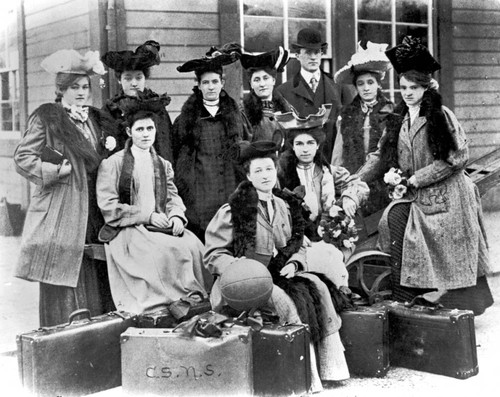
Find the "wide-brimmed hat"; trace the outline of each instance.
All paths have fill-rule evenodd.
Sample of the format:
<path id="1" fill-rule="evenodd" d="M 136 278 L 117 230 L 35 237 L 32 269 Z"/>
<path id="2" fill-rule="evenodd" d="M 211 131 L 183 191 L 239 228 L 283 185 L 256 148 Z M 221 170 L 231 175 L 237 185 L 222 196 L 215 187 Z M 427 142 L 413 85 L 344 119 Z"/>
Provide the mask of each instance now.
<path id="1" fill-rule="evenodd" d="M 101 59 L 105 65 L 117 72 L 132 71 L 139 70 L 143 71 L 155 65 L 159 65 L 161 62 L 159 52 L 160 48 L 160 44 L 152 39 L 137 47 L 135 51 L 126 50 L 124 51 L 108 51 Z"/>
<path id="2" fill-rule="evenodd" d="M 440 69 L 441 67 L 439 63 L 433 57 L 425 46 L 421 44 L 420 40 L 411 36 L 406 36 L 403 40 L 402 44 L 396 46 L 390 49 L 385 52 L 395 70 L 399 74 L 412 70 L 416 70 L 425 73 L 430 74 Z"/>
<path id="3" fill-rule="evenodd" d="M 382 80 L 384 77 L 386 72 L 390 67 L 390 62 L 385 54 L 388 44 L 379 44 L 368 41 L 366 45 L 366 49 L 362 48 L 358 42 L 358 51 L 353 55 L 347 64 L 335 73 L 334 77 L 334 81 L 340 84 L 353 83 L 354 76 L 367 72 L 376 73 L 380 75 Z"/>
<path id="4" fill-rule="evenodd" d="M 276 154 L 279 148 L 277 144 L 272 141 L 263 140 L 254 142 L 243 141 L 239 143 L 240 149 L 239 160 L 242 164 L 248 161 L 252 160 L 256 158 L 264 158 L 269 157 Z"/>
<path id="5" fill-rule="evenodd" d="M 66 73 L 86 75 L 90 76 L 95 74 L 102 75 L 106 73 L 103 63 L 99 60 L 99 51 L 89 51 L 82 55 L 74 49 L 63 49 L 56 52 L 45 58 L 41 63 L 41 67 L 50 73 Z"/>
<path id="6" fill-rule="evenodd" d="M 292 49 L 297 50 L 301 48 L 316 49 L 320 49 L 325 52 L 328 46 L 328 43 L 322 41 L 321 34 L 318 30 L 310 28 L 304 28 L 298 32 L 297 37 L 297 43 L 291 43 Z"/>
<path id="7" fill-rule="evenodd" d="M 280 73 L 283 72 L 285 66 L 289 60 L 289 52 L 280 45 L 277 49 L 263 53 L 258 55 L 254 55 L 245 53 L 242 54 L 240 61 L 243 68 L 248 70 L 249 69 L 268 68 L 273 69 Z"/>
<path id="8" fill-rule="evenodd" d="M 284 113 L 278 112 L 273 114 L 281 127 L 286 130 L 302 129 L 321 128 L 328 121 L 330 113 L 332 108 L 332 104 L 330 103 L 328 104 L 323 104 L 319 109 L 317 113 L 311 114 L 304 118 L 299 117 L 298 113 L 292 107 L 292 111 Z"/>
<path id="9" fill-rule="evenodd" d="M 241 57 L 241 45 L 234 43 L 229 43 L 219 48 L 212 46 L 204 57 L 190 60 L 186 62 L 182 65 L 177 67 L 177 70 L 182 73 L 190 72 L 201 73 L 211 71 L 221 74 L 223 66 L 236 62 Z"/>

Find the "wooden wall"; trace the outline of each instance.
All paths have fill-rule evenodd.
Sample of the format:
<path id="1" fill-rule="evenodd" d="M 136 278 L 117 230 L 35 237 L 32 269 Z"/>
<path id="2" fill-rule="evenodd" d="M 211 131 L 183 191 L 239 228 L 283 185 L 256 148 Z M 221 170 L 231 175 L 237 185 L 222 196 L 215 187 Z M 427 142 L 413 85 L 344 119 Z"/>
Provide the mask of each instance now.
<path id="1" fill-rule="evenodd" d="M 475 158 L 500 146 L 500 1 L 452 0 L 452 9 L 453 35 L 452 39 L 454 84 L 454 110 L 471 141 L 471 157 Z"/>

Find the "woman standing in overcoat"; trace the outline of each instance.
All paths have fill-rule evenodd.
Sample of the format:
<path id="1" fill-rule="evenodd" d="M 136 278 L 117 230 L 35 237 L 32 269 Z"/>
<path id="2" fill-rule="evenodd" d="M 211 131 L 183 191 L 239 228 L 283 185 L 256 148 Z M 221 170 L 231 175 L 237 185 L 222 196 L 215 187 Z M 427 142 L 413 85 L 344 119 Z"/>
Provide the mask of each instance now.
<path id="1" fill-rule="evenodd" d="M 407 36 L 401 44 L 386 52 L 398 76 L 403 101 L 388 119 L 386 131 L 381 141 L 380 149 L 370 154 L 367 162 L 359 172 L 361 178 L 369 182 L 393 167 L 399 169 L 407 179 L 408 190 L 401 199 L 394 200 L 386 210 L 379 226 L 381 248 L 391 254 L 393 295 L 396 300 L 408 301 L 423 293 L 423 299 L 435 303 L 439 301 L 446 307 L 472 310 L 479 315 L 493 302 L 486 278 L 489 271 L 488 250 L 482 219 L 482 211 L 478 190 L 464 170 L 469 157 L 468 144 L 465 133 L 454 114 L 442 104 L 441 96 L 435 88 L 430 74 L 441 68 L 439 64 L 419 41 Z"/>
<path id="2" fill-rule="evenodd" d="M 284 133 L 281 128 L 274 115 L 275 112 L 287 113 L 291 111 L 290 105 L 278 91 L 274 88 L 275 86 L 277 73 L 282 73 L 284 67 L 287 63 L 289 59 L 289 53 L 280 46 L 278 49 L 258 55 L 242 54 L 240 62 L 245 71 L 247 77 L 251 88 L 250 92 L 244 96 L 243 103 L 244 112 L 251 126 L 252 132 L 252 141 L 267 140 L 271 140 L 276 139 L 281 146 L 284 137 Z"/>
<path id="3" fill-rule="evenodd" d="M 97 52 L 88 51 L 84 56 L 73 50 L 60 50 L 42 61 L 42 67 L 49 72 L 56 73 L 56 103 L 43 104 L 30 115 L 26 132 L 15 151 L 14 158 L 16 169 L 20 174 L 36 185 L 26 216 L 19 258 L 15 273 L 17 277 L 40 283 L 40 326 L 50 326 L 67 322 L 69 314 L 77 309 L 88 308 L 93 316 L 101 314 L 110 308 L 103 305 L 102 282 L 107 283 L 107 275 L 90 259 L 83 255 L 85 243 L 97 243 L 97 235 L 103 221 L 95 199 L 95 182 L 97 167 L 102 157 L 106 157 L 116 147 L 116 140 L 112 135 L 115 123 L 99 110 L 86 105 L 90 95 L 91 84 L 90 75 L 106 73 Z"/>
<path id="4" fill-rule="evenodd" d="M 226 202 L 229 196 L 233 192 L 242 176 L 237 163 L 238 142 L 249 137 L 249 130 L 237 102 L 224 91 L 223 65 L 228 65 L 238 60 L 241 52 L 239 46 L 227 45 L 220 49 L 212 47 L 205 57 L 188 61 L 177 68 L 180 73 L 195 72 L 197 84 L 193 89 L 193 94 L 188 98 L 174 124 L 175 183 L 186 206 L 186 216 L 189 221 L 187 227 L 203 241 L 206 227 L 220 206 Z"/>

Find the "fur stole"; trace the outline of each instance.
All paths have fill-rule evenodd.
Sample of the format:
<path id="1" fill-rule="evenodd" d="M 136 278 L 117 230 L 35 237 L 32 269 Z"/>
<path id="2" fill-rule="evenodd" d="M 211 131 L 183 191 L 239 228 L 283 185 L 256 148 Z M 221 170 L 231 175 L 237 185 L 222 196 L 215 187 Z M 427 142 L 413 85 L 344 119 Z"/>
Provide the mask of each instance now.
<path id="1" fill-rule="evenodd" d="M 131 193 L 133 186 L 134 157 L 131 152 L 132 141 L 129 139 L 125 145 L 123 161 L 120 176 L 118 188 L 120 203 L 131 205 Z M 153 147 L 151 147 L 150 151 L 153 162 L 154 172 L 154 185 L 155 207 L 155 212 L 159 213 L 164 212 L 167 199 L 166 172 L 164 164 L 156 153 Z"/>
<path id="2" fill-rule="evenodd" d="M 341 115 L 341 130 L 343 141 L 343 154 L 344 162 L 343 166 L 352 173 L 356 172 L 365 162 L 363 125 L 365 118 L 365 114 L 361 109 L 362 99 L 357 95 L 352 102 L 343 109 Z M 369 142 L 368 153 L 376 151 L 378 143 L 383 133 L 385 116 L 393 111 L 393 104 L 388 100 L 379 92 L 377 95 L 377 102 L 369 116 L 370 124 Z"/>
<path id="3" fill-rule="evenodd" d="M 246 94 L 243 100 L 243 105 L 245 113 L 246 114 L 251 125 L 254 127 L 260 124 L 264 116 L 262 100 L 252 91 L 248 94 Z M 275 112 L 283 112 L 281 113 L 289 112 L 291 108 L 287 101 L 284 98 L 277 90 L 273 89 L 272 100 L 274 107 Z"/>
<path id="4" fill-rule="evenodd" d="M 450 151 L 457 150 L 457 145 L 451 132 L 447 122 L 446 117 L 442 109 L 442 97 L 435 89 L 428 89 L 424 93 L 420 109 L 419 116 L 426 118 L 427 123 L 426 127 L 427 131 L 427 142 L 435 160 L 441 160 L 446 161 L 449 155 Z M 387 116 L 387 133 L 382 143 L 381 152 L 381 158 L 385 160 L 385 168 L 398 167 L 398 160 L 397 149 L 398 139 L 404 117 L 409 110 L 403 100 L 391 115 Z"/>
<path id="5" fill-rule="evenodd" d="M 278 249 L 278 254 L 271 259 L 268 268 L 273 278 L 273 283 L 283 289 L 293 300 L 299 314 L 300 319 L 305 323 L 309 324 L 313 341 L 317 342 L 324 336 L 321 325 L 321 319 L 325 319 L 326 315 L 323 311 L 320 294 L 311 280 L 298 276 L 289 279 L 282 277 L 279 273 L 292 255 L 300 250 L 303 242 L 305 222 L 302 216 L 301 205 L 302 200 L 298 198 L 292 193 L 275 189 L 272 194 L 286 201 L 290 207 L 290 213 L 292 217 L 292 236 L 285 247 Z M 255 246 L 255 242 L 258 207 L 258 197 L 257 192 L 250 181 L 243 181 L 229 198 L 229 204 L 231 208 L 233 227 L 233 244 L 235 257 L 241 257 L 245 255 L 246 250 Z"/>

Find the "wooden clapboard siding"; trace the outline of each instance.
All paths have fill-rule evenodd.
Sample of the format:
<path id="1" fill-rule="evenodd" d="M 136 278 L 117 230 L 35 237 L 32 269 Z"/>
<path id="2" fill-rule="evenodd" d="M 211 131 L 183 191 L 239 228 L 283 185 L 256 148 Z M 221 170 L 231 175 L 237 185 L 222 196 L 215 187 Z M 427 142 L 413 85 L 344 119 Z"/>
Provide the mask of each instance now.
<path id="1" fill-rule="evenodd" d="M 452 0 L 452 41 L 453 93 L 454 111 L 465 130 L 470 140 L 471 158 L 475 158 L 500 146 L 500 14 L 500 1 L 490 1 Z"/>
<path id="2" fill-rule="evenodd" d="M 139 45 L 150 39 L 158 41 L 161 46 L 160 54 L 161 60 L 161 65 L 152 68 L 148 86 L 158 93 L 168 92 L 172 99 L 168 109 L 173 121 L 179 113 L 183 104 L 191 93 L 194 82 L 194 73 L 181 74 L 175 68 L 190 59 L 203 56 L 212 45 L 220 45 L 220 25 L 219 2 L 215 0 L 204 1 L 188 0 L 139 1 L 135 0 L 124 0 L 125 15 L 126 39 L 128 49 L 133 50 Z"/>

